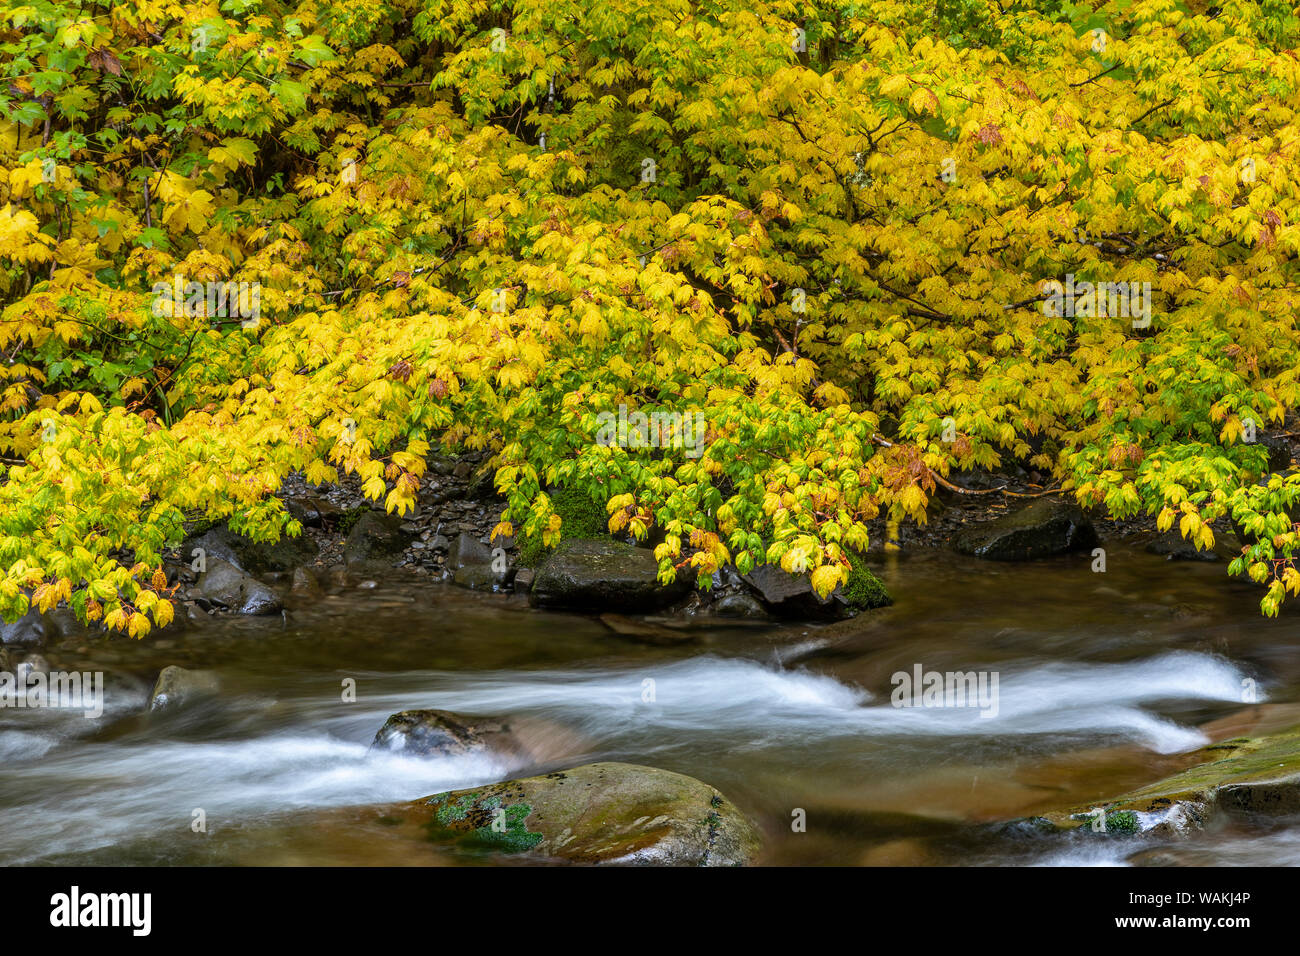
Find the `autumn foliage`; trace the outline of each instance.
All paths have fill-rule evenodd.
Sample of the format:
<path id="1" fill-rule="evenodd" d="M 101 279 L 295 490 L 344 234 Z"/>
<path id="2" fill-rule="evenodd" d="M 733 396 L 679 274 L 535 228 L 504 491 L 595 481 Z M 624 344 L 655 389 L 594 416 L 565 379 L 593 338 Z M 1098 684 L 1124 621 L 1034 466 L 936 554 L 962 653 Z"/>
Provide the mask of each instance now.
<path id="1" fill-rule="evenodd" d="M 1204 548 L 1234 519 L 1258 541 L 1231 569 L 1267 585 L 1262 607 L 1271 614 L 1300 581 L 1287 559 L 1300 543 L 1289 514 L 1300 478 L 1271 471 L 1263 442 L 1300 404 L 1299 203 L 1300 20 L 1283 0 L 1052 2 L 793 2 L 357 0 L 67 3 L 7 3 L 0 29 L 0 609 L 7 618 L 60 602 L 137 637 L 173 617 L 160 555 L 195 517 L 222 518 L 259 539 L 300 532 L 273 494 L 291 471 L 319 483 L 356 473 L 367 495 L 400 512 L 413 505 L 430 450 L 489 449 L 505 502 L 502 530 L 553 541 L 560 531 L 547 490 L 577 488 L 606 506 L 611 530 L 658 534 L 662 576 L 775 561 L 830 591 L 878 514 L 922 522 L 936 478 L 1021 463 L 1114 517 L 1148 513 Z M 620 407 L 703 416 L 703 452 L 595 441 L 599 417 Z M 1046 310 L 1044 282 L 1151 284 L 1149 324 L 1094 309 Z M 189 284 L 244 283 L 260 292 L 254 319 L 159 294 Z"/>

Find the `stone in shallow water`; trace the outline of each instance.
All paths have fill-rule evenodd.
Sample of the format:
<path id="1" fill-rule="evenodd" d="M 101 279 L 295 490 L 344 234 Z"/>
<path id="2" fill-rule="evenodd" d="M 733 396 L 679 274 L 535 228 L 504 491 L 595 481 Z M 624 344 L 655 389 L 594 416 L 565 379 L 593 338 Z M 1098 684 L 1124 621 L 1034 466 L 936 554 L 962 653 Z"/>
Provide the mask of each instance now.
<path id="1" fill-rule="evenodd" d="M 753 862 L 759 852 L 760 838 L 755 826 L 716 789 L 694 778 L 660 769 L 619 763 L 594 763 L 564 771 L 434 795 L 407 805 L 405 815 L 424 828 L 434 841 L 458 839 L 472 845 L 509 852 L 524 852 L 558 861 L 588 864 L 679 865 L 704 866 L 742 865 Z"/>
<path id="2" fill-rule="evenodd" d="M 39 645 L 56 634 L 56 629 L 49 615 L 43 614 L 33 607 L 22 617 L 11 623 L 0 622 L 0 644 Z"/>
<path id="3" fill-rule="evenodd" d="M 985 559 L 1011 561 L 1036 559 L 1094 547 L 1097 542 L 1096 531 L 1078 506 L 1041 499 L 1020 510 L 963 530 L 954 539 L 953 546 L 956 551 Z"/>
<path id="4" fill-rule="evenodd" d="M 1281 733 L 1257 738 L 1236 738 L 1211 745 L 1198 752 L 1202 762 L 1168 778 L 1111 799 L 1099 801 L 1092 805 L 1043 815 L 1030 821 L 1043 829 L 1120 834 L 1144 832 L 1173 833 L 1201 829 L 1220 816 L 1285 815 L 1300 813 L 1300 726 Z M 1092 826 L 1098 808 L 1104 808 L 1105 833 Z"/>
<path id="5" fill-rule="evenodd" d="M 251 615 L 263 615 L 281 612 L 282 604 L 278 596 L 268 587 L 220 558 L 208 557 L 206 570 L 201 574 L 194 590 L 196 596 L 223 606 L 236 613 Z"/>
<path id="6" fill-rule="evenodd" d="M 467 717 L 446 711 L 431 709 L 402 711 L 391 715 L 377 734 L 372 745 L 376 749 L 422 756 L 449 756 L 490 749 L 513 751 L 520 749 L 511 737 L 508 725 L 500 719 L 489 717 Z"/>
<path id="7" fill-rule="evenodd" d="M 612 540 L 588 539 L 571 539 L 562 542 L 537 570 L 532 590 L 532 601 L 538 606 L 628 612 L 640 612 L 656 610 L 683 597 L 691 587 L 690 576 L 679 573 L 673 583 L 666 587 L 658 582 L 658 566 L 651 551 Z"/>
<path id="8" fill-rule="evenodd" d="M 204 697 L 216 694 L 219 689 L 219 680 L 215 672 L 202 670 L 190 670 L 173 665 L 169 665 L 162 670 L 155 684 L 151 697 L 149 707 L 150 711 L 182 706 Z"/>

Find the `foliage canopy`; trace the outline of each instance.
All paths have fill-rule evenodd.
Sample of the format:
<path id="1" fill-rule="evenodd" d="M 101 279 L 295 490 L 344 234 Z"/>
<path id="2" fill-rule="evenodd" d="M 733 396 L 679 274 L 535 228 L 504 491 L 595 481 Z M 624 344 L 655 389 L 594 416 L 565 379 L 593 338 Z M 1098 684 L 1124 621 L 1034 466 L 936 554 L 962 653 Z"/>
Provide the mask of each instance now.
<path id="1" fill-rule="evenodd" d="M 412 506 L 431 447 L 489 449 L 506 505 L 502 529 L 555 542 L 561 525 L 546 490 L 565 486 L 607 503 L 611 531 L 659 532 L 662 576 L 776 561 L 827 591 L 844 581 L 876 515 L 922 520 L 938 474 L 1024 462 L 1115 517 L 1148 512 L 1205 548 L 1231 516 L 1260 541 L 1230 568 L 1264 584 L 1268 614 L 1300 583 L 1287 559 L 1300 543 L 1287 511 L 1300 495 L 1300 476 L 1272 473 L 1251 429 L 1279 426 L 1300 401 L 1296 287 L 1300 20 L 1285 0 L 1189 0 L 854 2 L 578 0 L 226 0 L 11 1 L 0 24 L 0 456 L 0 613 L 67 602 L 84 616 L 139 637 L 174 614 L 159 554 L 200 514 L 264 540 L 300 532 L 273 494 L 291 471 L 319 484 L 353 472 L 392 511 Z M 599 414 L 620 408 L 702 415 L 702 451 L 596 442 Z M 1096 308 L 1044 309 L 1045 281 L 1151 284 L 1149 325 Z M 211 302 L 162 303 L 160 291 L 193 283 L 247 283 L 261 294 L 256 322 L 212 314 Z"/>

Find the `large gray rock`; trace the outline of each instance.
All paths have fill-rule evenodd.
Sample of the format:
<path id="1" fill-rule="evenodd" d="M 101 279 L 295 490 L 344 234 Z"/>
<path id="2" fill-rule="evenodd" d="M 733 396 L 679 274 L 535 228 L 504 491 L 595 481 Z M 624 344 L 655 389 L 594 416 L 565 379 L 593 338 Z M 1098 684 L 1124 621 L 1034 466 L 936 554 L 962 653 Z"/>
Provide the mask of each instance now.
<path id="1" fill-rule="evenodd" d="M 683 597 L 691 588 L 690 575 L 679 574 L 671 585 L 664 587 L 658 581 L 658 567 L 651 551 L 608 539 L 569 539 L 562 542 L 537 570 L 531 594 L 533 603 L 541 607 L 638 612 L 658 609 Z"/>
<path id="2" fill-rule="evenodd" d="M 992 560 L 1031 560 L 1094 547 L 1097 542 L 1096 533 L 1091 523 L 1077 506 L 1043 499 L 1017 511 L 963 530 L 956 536 L 953 545 L 958 552 Z"/>
<path id="3" fill-rule="evenodd" d="M 825 599 L 818 596 L 812 586 L 809 576 L 805 574 L 792 574 L 774 565 L 761 565 L 743 578 L 759 595 L 770 611 L 783 617 L 837 619 L 848 615 L 850 608 L 842 590 L 838 589 Z"/>
<path id="4" fill-rule="evenodd" d="M 194 549 L 201 548 L 209 562 L 214 558 L 227 562 L 239 570 L 255 575 L 290 571 L 314 561 L 320 549 L 314 540 L 304 535 L 294 538 L 285 537 L 273 543 L 259 542 L 233 532 L 225 524 L 214 527 L 198 537 L 187 540 L 182 546 L 182 559 L 188 563 L 193 557 Z"/>
<path id="5" fill-rule="evenodd" d="M 39 645 L 57 636 L 58 632 L 56 625 L 49 615 L 41 613 L 33 607 L 22 617 L 11 623 L 0 622 L 0 644 L 13 645 Z"/>
<path id="6" fill-rule="evenodd" d="M 493 557 L 491 548 L 469 533 L 462 532 L 451 542 L 446 561 L 446 567 L 454 571 L 467 567 L 491 565 Z"/>
<path id="7" fill-rule="evenodd" d="M 743 813 L 713 787 L 688 776 L 654 768 L 618 763 L 594 763 L 564 771 L 439 794 L 410 803 L 404 815 L 425 828 L 430 836 L 571 863 L 701 866 L 743 865 L 754 861 L 760 848 L 760 834 Z"/>
<path id="8" fill-rule="evenodd" d="M 508 750 L 511 745 L 505 741 L 509 734 L 509 726 L 500 719 L 468 717 L 436 709 L 407 710 L 391 715 L 375 736 L 372 747 L 381 750 L 421 756 L 447 756 L 487 750 L 504 743 Z"/>
<path id="9" fill-rule="evenodd" d="M 282 603 L 274 591 L 228 562 L 219 558 L 208 558 L 206 571 L 201 574 L 195 587 L 195 594 L 236 613 L 251 615 L 261 615 L 279 613 L 282 609 Z"/>
<path id="10" fill-rule="evenodd" d="M 152 691 L 149 707 L 150 711 L 179 707 L 216 693 L 219 689 L 219 680 L 215 672 L 200 670 L 189 670 L 170 664 L 162 670 Z"/>
<path id="11" fill-rule="evenodd" d="M 350 570 L 379 570 L 392 567 L 400 559 L 413 537 L 413 533 L 402 530 L 404 520 L 400 515 L 368 511 L 356 521 L 344 544 L 343 557 Z"/>

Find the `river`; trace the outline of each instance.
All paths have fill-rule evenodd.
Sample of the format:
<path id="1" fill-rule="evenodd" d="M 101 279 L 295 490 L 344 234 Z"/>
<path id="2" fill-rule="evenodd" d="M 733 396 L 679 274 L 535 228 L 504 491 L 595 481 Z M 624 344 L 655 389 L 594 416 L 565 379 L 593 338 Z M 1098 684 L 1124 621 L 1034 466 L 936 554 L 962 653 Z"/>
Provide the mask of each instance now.
<path id="1" fill-rule="evenodd" d="M 8 864 L 478 864 L 511 861 L 396 840 L 352 824 L 352 809 L 603 759 L 645 764 L 695 776 L 718 788 L 755 819 L 765 835 L 764 864 L 1122 864 L 1139 850 L 1185 864 L 1300 864 L 1300 820 L 1241 822 L 1185 840 L 1035 835 L 999 822 L 1111 796 L 1181 769 L 1189 752 L 1250 723 L 1262 711 L 1243 702 L 1244 681 L 1275 714 L 1300 700 L 1296 612 L 1269 621 L 1258 614 L 1256 587 L 1226 578 L 1223 564 L 1170 562 L 1144 552 L 1111 549 L 1106 573 L 1093 573 L 1088 554 L 1024 564 L 1000 564 L 929 552 L 881 559 L 876 568 L 897 602 L 835 628 L 697 625 L 695 643 L 649 647 L 615 635 L 595 617 L 532 610 L 519 600 L 397 575 L 323 595 L 290 598 L 288 618 L 222 618 L 196 629 L 133 640 L 83 635 L 42 650 L 54 669 L 106 672 L 106 709 L 98 719 L 62 710 L 0 709 L 0 860 Z M 527 768 L 484 757 L 414 758 L 368 750 L 389 713 L 423 707 L 511 717 L 540 728 L 543 755 Z M 891 676 L 924 669 L 997 675 L 997 714 L 970 707 L 894 707 Z M 220 695 L 176 711 L 145 715 L 153 679 L 165 664 L 214 670 L 222 680 Z"/>

